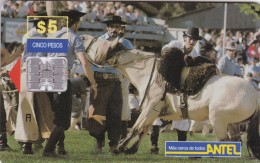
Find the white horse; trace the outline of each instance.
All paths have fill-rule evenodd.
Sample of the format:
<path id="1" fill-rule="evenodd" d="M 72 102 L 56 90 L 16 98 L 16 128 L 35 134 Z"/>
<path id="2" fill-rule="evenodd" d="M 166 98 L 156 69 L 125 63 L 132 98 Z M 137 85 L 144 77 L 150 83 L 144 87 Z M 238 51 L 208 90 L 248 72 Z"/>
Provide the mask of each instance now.
<path id="1" fill-rule="evenodd" d="M 194 96 L 189 96 L 188 101 L 188 109 L 189 119 L 200 121 L 209 120 L 216 134 L 217 140 L 222 141 L 230 140 L 227 132 L 227 128 L 229 124 L 240 122 L 250 119 L 247 138 L 247 143 L 249 148 L 256 157 L 260 160 L 260 145 L 259 124 L 260 116 L 259 107 L 260 105 L 259 96 L 257 92 L 250 83 L 243 79 L 238 77 L 225 76 L 221 75 L 215 75 L 209 79 L 198 95 Z M 157 71 L 155 54 L 138 50 L 123 50 L 111 58 L 107 60 L 107 63 L 116 67 L 126 76 L 127 76 L 140 93 L 140 97 L 145 99 L 142 106 L 142 112 L 126 138 L 123 142 L 119 144 L 119 149 L 128 153 L 136 153 L 143 137 L 147 131 L 148 128 L 159 115 L 162 108 L 166 105 L 168 106 L 170 113 L 161 118 L 169 120 L 182 120 L 182 114 L 180 108 L 180 100 L 179 96 L 169 93 L 166 94 L 165 101 L 161 101 L 162 95 L 163 95 L 165 82 L 161 80 L 161 78 Z M 128 143 L 135 137 L 137 138 L 131 147 L 127 150 L 126 150 Z M 94 61 L 95 55 L 87 53 Z M 148 90 L 145 89 L 149 83 Z"/>

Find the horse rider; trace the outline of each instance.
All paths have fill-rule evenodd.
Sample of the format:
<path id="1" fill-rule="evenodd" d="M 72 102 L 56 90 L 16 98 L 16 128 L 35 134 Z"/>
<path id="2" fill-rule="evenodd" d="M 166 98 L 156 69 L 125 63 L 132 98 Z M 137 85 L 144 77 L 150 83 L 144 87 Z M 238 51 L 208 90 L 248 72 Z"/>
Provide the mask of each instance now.
<path id="1" fill-rule="evenodd" d="M 161 54 L 163 56 L 170 54 L 171 55 L 176 55 L 170 53 L 176 48 L 182 51 L 184 56 L 180 56 L 180 60 L 175 62 L 188 62 L 185 60 L 192 57 L 193 58 L 199 56 L 199 54 L 194 48 L 197 42 L 203 38 L 199 35 L 199 29 L 196 27 L 190 27 L 192 28 L 188 28 L 188 30 L 183 32 L 183 42 L 182 42 L 178 40 L 174 40 L 165 45 L 162 49 Z M 177 130 L 178 140 L 179 141 L 186 141 L 187 139 L 187 132 L 189 129 L 190 124 L 188 119 L 182 119 L 184 120 L 177 121 L 173 121 L 172 123 L 173 127 Z M 176 65 L 179 63 L 177 63 L 174 68 L 175 69 L 180 73 L 170 74 L 174 76 L 172 78 L 176 80 L 174 83 L 174 87 L 175 87 L 180 90 L 180 75 L 182 68 L 183 67 Z"/>

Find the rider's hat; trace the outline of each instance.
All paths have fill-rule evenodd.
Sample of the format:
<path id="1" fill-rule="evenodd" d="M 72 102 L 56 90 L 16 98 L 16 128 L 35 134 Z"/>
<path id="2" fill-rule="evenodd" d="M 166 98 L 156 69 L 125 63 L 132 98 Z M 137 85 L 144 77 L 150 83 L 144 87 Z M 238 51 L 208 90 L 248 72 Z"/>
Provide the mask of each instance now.
<path id="1" fill-rule="evenodd" d="M 107 17 L 102 23 L 109 24 L 118 24 L 125 25 L 126 23 L 127 22 L 123 21 L 121 17 L 116 15 L 111 15 Z"/>
<path id="2" fill-rule="evenodd" d="M 195 40 L 201 40 L 202 38 L 199 34 L 199 29 L 195 27 L 192 27 L 190 28 L 186 31 L 183 32 L 183 35 L 186 36 L 187 36 Z"/>

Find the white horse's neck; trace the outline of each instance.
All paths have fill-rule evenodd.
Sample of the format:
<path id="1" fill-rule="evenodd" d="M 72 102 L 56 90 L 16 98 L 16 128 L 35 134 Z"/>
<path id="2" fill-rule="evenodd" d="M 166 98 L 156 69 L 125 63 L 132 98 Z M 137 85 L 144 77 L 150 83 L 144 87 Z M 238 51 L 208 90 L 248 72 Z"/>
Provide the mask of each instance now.
<path id="1" fill-rule="evenodd" d="M 130 50 L 132 51 L 128 51 L 125 53 L 121 54 L 117 62 L 118 66 L 116 66 L 120 71 L 121 73 L 129 78 L 131 82 L 138 90 L 142 99 L 143 96 L 146 88 L 151 75 L 154 62 L 154 53 L 150 53 L 137 50 Z M 155 69 L 153 73 L 158 72 Z M 154 73 L 153 75 L 153 80 L 155 76 L 155 74 Z"/>

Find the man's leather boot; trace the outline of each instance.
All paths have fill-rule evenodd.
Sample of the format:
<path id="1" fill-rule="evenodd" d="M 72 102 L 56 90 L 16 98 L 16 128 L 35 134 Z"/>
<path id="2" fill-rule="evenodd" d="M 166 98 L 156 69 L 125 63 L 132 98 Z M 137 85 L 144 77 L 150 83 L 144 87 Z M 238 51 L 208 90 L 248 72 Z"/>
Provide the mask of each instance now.
<path id="1" fill-rule="evenodd" d="M 58 151 L 57 151 L 59 155 L 67 155 L 67 151 L 65 150 L 65 146 L 64 142 L 65 138 L 65 133 L 63 132 L 57 145 L 58 147 Z"/>
<path id="2" fill-rule="evenodd" d="M 55 151 L 56 146 L 61 137 L 64 132 L 64 131 L 63 127 L 55 125 L 52 131 L 49 139 L 44 149 L 43 154 L 42 156 L 45 157 L 56 157 L 58 156 Z"/>
<path id="3" fill-rule="evenodd" d="M 24 142 L 26 143 L 22 143 L 22 153 L 25 154 L 33 154 L 32 145 L 32 143 L 28 142 Z"/>
<path id="4" fill-rule="evenodd" d="M 8 151 L 13 150 L 8 146 L 7 141 L 7 134 L 4 132 L 0 132 L 0 151 Z"/>

